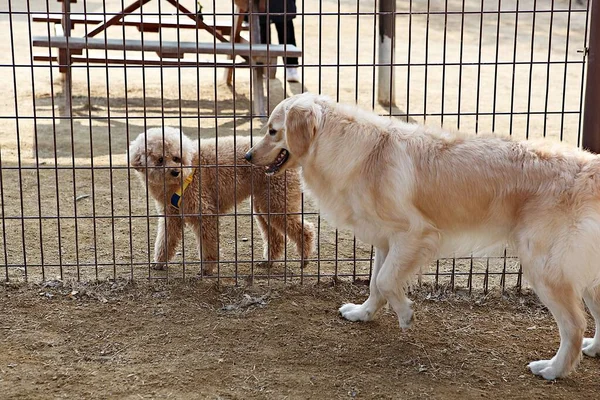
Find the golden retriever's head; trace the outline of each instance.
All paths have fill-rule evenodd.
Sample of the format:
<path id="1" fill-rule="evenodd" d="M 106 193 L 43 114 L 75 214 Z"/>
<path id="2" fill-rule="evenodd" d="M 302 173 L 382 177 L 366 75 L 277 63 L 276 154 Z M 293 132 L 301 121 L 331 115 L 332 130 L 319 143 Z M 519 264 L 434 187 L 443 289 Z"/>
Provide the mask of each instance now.
<path id="1" fill-rule="evenodd" d="M 191 165 L 195 147 L 192 141 L 176 128 L 166 127 L 162 128 L 153 128 L 144 133 L 141 133 L 136 139 L 131 142 L 129 149 L 129 164 L 141 174 L 146 174 L 150 184 L 168 185 L 180 183 L 182 178 L 183 166 Z"/>
<path id="2" fill-rule="evenodd" d="M 286 99 L 279 103 L 270 115 L 267 126 L 268 130 L 261 141 L 251 148 L 246 155 L 246 160 L 257 166 L 264 166 L 267 175 L 282 174 L 286 169 L 301 166 L 303 157 L 309 152 L 311 144 L 319 128 L 322 114 L 322 110 L 318 100 L 324 100 L 319 96 L 309 93 L 303 93 Z"/>

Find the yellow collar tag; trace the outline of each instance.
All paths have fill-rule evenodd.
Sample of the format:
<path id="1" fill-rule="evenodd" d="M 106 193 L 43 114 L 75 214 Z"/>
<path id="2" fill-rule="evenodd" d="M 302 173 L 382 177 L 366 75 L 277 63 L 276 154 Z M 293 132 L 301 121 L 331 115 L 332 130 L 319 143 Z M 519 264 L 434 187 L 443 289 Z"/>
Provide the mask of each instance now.
<path id="1" fill-rule="evenodd" d="M 182 187 L 177 190 L 172 196 L 171 199 L 171 205 L 177 209 L 179 209 L 181 204 L 182 198 L 185 191 L 189 185 L 193 180 L 194 176 L 195 168 L 192 168 L 192 171 L 184 181 Z"/>

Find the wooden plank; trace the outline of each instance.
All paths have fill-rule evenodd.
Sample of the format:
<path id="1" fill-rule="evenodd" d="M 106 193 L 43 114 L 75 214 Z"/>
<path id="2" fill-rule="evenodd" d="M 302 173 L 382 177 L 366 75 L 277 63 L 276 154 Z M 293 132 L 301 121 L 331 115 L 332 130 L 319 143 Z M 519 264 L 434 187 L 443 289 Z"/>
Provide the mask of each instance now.
<path id="1" fill-rule="evenodd" d="M 302 57 L 302 51 L 295 46 L 289 45 L 236 43 L 234 47 L 233 43 L 191 42 L 161 41 L 151 40 L 142 41 L 138 40 L 105 39 L 70 37 L 68 44 L 65 37 L 55 37 L 37 36 L 32 38 L 32 44 L 36 47 L 55 47 L 61 49 L 77 50 L 84 49 L 142 51 L 170 53 L 189 53 L 235 55 L 259 57 Z"/>
<path id="2" fill-rule="evenodd" d="M 143 21 L 143 26 L 151 29 L 158 28 L 170 28 L 197 29 L 198 25 L 191 19 L 180 16 L 178 24 L 176 17 L 170 15 L 159 18 L 156 16 L 144 16 Z M 220 30 L 224 34 L 229 35 L 232 28 L 232 21 L 228 18 L 213 18 L 204 14 L 204 23 L 208 26 Z M 71 21 L 72 25 L 81 24 L 97 25 L 105 22 L 108 19 L 103 16 L 95 14 L 85 15 L 71 14 Z M 53 14 L 37 13 L 32 15 L 32 22 L 61 23 L 62 14 Z M 128 26 L 134 26 L 141 30 L 142 24 L 142 20 L 141 15 L 131 14 L 113 24 L 119 26 L 123 25 Z M 246 31 L 249 29 L 248 24 L 243 24 L 240 29 Z"/>
<path id="3" fill-rule="evenodd" d="M 235 62 L 232 60 L 219 60 L 215 63 L 212 59 L 195 61 L 189 60 L 181 60 L 177 61 L 171 60 L 167 60 L 131 58 L 126 58 L 111 57 L 109 58 L 99 57 L 71 56 L 71 63 L 98 64 L 114 64 L 128 66 L 146 66 L 191 67 L 206 66 L 230 68 L 228 67 L 243 68 L 251 67 L 247 62 Z M 33 57 L 34 61 L 58 62 L 57 56 L 45 56 L 37 55 Z"/>

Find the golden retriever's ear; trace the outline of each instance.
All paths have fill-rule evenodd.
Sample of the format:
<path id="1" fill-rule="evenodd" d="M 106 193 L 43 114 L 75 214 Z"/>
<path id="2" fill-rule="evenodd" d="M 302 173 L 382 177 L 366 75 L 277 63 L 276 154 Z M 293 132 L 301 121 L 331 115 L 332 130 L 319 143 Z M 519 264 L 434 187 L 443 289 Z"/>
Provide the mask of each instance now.
<path id="1" fill-rule="evenodd" d="M 293 106 L 295 107 L 290 108 L 286 116 L 286 139 L 289 152 L 298 157 L 300 157 L 308 151 L 310 143 L 314 136 L 316 127 L 316 117 L 314 109 L 310 107 Z"/>

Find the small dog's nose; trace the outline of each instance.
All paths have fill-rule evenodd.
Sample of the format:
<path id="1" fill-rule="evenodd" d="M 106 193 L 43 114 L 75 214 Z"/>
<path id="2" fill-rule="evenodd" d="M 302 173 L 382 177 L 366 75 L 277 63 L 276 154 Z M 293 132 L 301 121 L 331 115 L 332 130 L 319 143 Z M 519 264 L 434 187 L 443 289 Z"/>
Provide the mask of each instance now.
<path id="1" fill-rule="evenodd" d="M 179 174 L 179 170 L 171 170 L 171 175 L 175 177 L 177 177 Z"/>
<path id="2" fill-rule="evenodd" d="M 252 155 L 250 151 L 245 154 L 245 159 L 249 162 L 251 161 L 252 157 Z"/>

